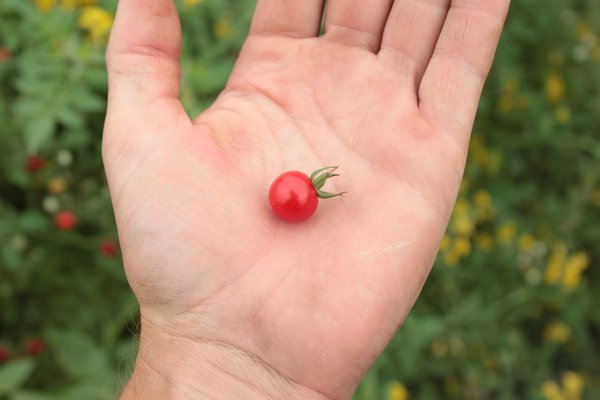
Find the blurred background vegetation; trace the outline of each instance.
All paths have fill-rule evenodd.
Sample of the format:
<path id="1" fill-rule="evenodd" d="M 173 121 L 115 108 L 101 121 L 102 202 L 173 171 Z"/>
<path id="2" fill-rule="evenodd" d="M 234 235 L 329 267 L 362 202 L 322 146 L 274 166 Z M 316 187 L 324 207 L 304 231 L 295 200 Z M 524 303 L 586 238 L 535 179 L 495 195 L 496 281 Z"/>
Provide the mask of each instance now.
<path id="1" fill-rule="evenodd" d="M 464 184 L 434 271 L 411 316 L 360 386 L 356 400 L 455 399 L 522 399 L 571 400 L 600 398 L 600 56 L 600 8 L 595 0 L 514 1 L 497 59 L 481 103 Z M 123 274 L 115 228 L 101 162 L 100 145 L 107 86 L 103 56 L 116 5 L 116 0 L 1 0 L 0 13 L 0 398 L 12 400 L 113 399 L 127 380 L 135 358 L 138 311 Z M 246 34 L 253 7 L 252 2 L 237 0 L 180 0 L 184 33 L 182 99 L 191 115 L 208 106 L 223 86 Z"/>

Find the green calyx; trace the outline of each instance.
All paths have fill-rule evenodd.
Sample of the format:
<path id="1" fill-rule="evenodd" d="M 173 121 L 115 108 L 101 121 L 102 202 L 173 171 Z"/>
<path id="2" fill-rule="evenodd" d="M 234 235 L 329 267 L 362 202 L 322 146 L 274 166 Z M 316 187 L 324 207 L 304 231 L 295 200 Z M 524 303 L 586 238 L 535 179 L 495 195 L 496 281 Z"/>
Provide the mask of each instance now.
<path id="1" fill-rule="evenodd" d="M 323 199 L 327 199 L 335 197 L 340 196 L 348 192 L 334 193 L 326 192 L 321 190 L 321 189 L 329 178 L 335 177 L 340 175 L 333 172 L 340 166 L 330 166 L 319 169 L 315 171 L 311 174 L 310 178 L 317 194 L 317 197 Z"/>

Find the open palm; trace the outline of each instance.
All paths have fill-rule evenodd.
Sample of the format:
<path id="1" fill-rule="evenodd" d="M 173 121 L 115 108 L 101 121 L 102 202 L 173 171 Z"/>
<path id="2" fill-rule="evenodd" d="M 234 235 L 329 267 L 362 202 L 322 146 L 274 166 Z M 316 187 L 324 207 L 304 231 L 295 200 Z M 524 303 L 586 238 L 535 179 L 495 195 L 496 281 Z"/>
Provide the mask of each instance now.
<path id="1" fill-rule="evenodd" d="M 490 66 L 509 1 L 391 0 L 330 0 L 326 6 L 325 35 L 318 37 L 323 1 L 259 0 L 251 32 L 225 90 L 207 112 L 190 120 L 178 100 L 180 31 L 176 12 L 171 0 L 129 0 L 121 3 L 107 56 L 110 81 L 109 107 L 104 137 L 104 155 L 128 279 L 140 302 L 143 323 L 192 348 L 206 342 L 252 360 L 280 380 L 326 398 L 347 398 L 411 309 L 430 270 L 449 217 L 462 176 L 470 131 L 482 87 Z M 294 226 L 277 220 L 270 210 L 266 194 L 273 179 L 286 170 L 311 171 L 328 165 L 338 165 L 341 176 L 328 183 L 325 189 L 349 192 L 343 197 L 322 201 L 314 217 Z"/>

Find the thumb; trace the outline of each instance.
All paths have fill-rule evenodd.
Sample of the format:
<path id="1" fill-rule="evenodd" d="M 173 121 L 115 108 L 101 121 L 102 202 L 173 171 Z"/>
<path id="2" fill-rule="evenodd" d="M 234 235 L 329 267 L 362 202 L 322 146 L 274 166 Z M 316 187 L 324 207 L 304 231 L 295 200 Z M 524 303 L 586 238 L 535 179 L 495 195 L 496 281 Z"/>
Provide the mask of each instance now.
<path id="1" fill-rule="evenodd" d="M 180 68 L 181 30 L 176 8 L 172 0 L 120 0 L 106 56 L 109 84 L 108 113 L 124 111 L 129 114 L 135 109 L 146 109 L 150 106 L 158 106 L 164 100 L 171 103 L 178 100 L 180 88 Z"/>
<path id="2" fill-rule="evenodd" d="M 178 98 L 180 91 L 180 68 L 181 31 L 177 10 L 172 0 L 120 0 L 116 17 L 106 55 L 109 88 L 107 112 L 102 143 L 102 150 L 105 168 L 111 192 L 118 193 L 126 181 L 151 149 L 157 149 L 164 138 L 172 134 L 173 128 L 183 118 L 189 120 Z"/>

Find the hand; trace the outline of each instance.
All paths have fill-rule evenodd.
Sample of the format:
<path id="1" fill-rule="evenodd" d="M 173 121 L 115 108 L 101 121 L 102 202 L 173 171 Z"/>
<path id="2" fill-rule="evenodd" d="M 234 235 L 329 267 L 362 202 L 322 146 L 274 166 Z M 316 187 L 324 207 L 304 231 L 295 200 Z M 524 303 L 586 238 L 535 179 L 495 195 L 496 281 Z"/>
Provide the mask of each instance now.
<path id="1" fill-rule="evenodd" d="M 128 279 L 141 305 L 142 322 L 140 353 L 133 378 L 126 392 L 133 398 L 168 398 L 159 390 L 172 390 L 172 398 L 310 398 L 347 399 L 408 314 L 427 277 L 449 218 L 462 176 L 474 116 L 508 8 L 509 0 L 376 0 L 332 0 L 326 3 L 325 35 L 317 37 L 322 16 L 322 0 L 259 0 L 251 30 L 226 88 L 207 112 L 190 120 L 178 100 L 180 80 L 180 31 L 177 13 L 171 0 L 121 0 L 107 56 L 111 92 L 102 147 Z M 272 215 L 266 198 L 271 181 L 282 172 L 294 169 L 309 172 L 328 165 L 339 165 L 340 176 L 323 189 L 348 192 L 344 197 L 322 201 L 314 217 L 295 226 L 281 222 Z"/>

